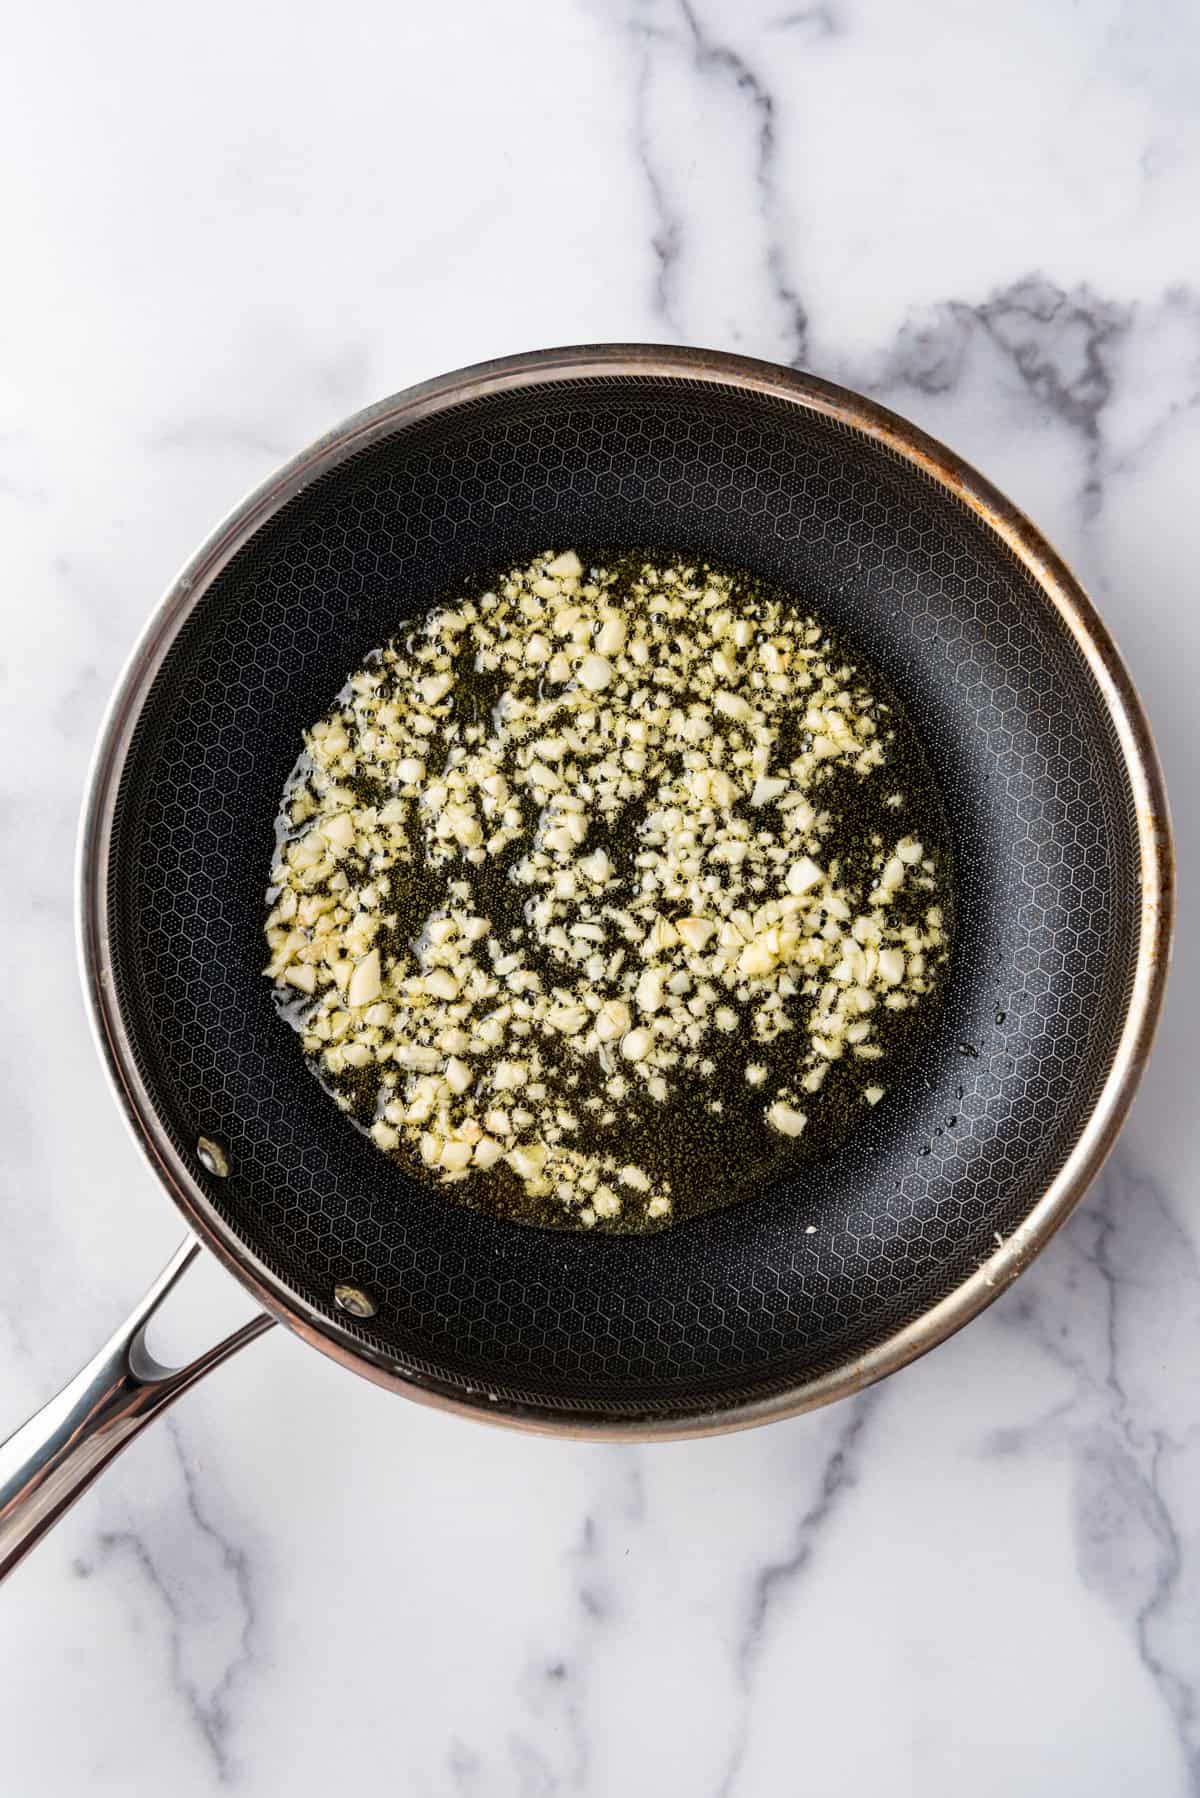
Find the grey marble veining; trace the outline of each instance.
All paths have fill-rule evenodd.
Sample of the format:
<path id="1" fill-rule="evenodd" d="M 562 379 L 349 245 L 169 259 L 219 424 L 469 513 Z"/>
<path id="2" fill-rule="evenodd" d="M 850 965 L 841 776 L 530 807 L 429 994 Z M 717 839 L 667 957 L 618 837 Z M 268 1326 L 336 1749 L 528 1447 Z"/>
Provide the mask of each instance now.
<path id="1" fill-rule="evenodd" d="M 768 1430 L 658 1449 L 588 1447 L 485 1432 L 392 1400 L 274 1332 L 195 1391 L 117 1465 L 4 1591 L 0 1612 L 2 1791 L 17 1798 L 318 1794 L 333 1785 L 456 1798 L 958 1794 L 984 1798 L 1200 1794 L 1200 1236 L 1195 1096 L 1197 959 L 1185 902 L 1198 871 L 1195 782 L 1200 423 L 1200 22 L 1186 0 L 991 7 L 881 0 L 567 0 L 445 6 L 157 9 L 51 0 L 10 20 L 0 81 L 0 142 L 7 178 L 0 481 L 6 631 L 0 637 L 0 939 L 6 950 L 9 1025 L 0 1040 L 0 1416 L 14 1422 L 80 1364 L 167 1257 L 176 1225 L 112 1109 L 90 1046 L 73 968 L 71 858 L 79 797 L 105 696 L 145 615 L 187 553 L 244 491 L 337 418 L 391 389 L 465 362 L 531 345 L 630 338 L 694 341 L 801 364 L 869 391 L 951 442 L 1037 518 L 1091 587 L 1146 694 L 1173 790 L 1185 919 L 1157 1057 L 1117 1156 L 1048 1252 L 986 1315 L 930 1357 L 854 1403 Z M 214 1269 L 183 1297 L 179 1328 L 195 1342 L 239 1316 L 241 1300 Z"/>

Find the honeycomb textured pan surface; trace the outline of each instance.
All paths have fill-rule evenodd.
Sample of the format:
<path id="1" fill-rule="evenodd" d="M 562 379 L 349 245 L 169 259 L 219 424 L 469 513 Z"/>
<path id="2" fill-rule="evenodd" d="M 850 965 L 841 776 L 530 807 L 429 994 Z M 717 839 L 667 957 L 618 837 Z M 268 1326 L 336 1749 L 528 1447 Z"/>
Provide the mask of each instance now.
<path id="1" fill-rule="evenodd" d="M 359 1284 L 377 1300 L 377 1314 L 354 1328 L 390 1364 L 465 1392 L 487 1387 L 507 1400 L 614 1415 L 700 1412 L 792 1387 L 876 1344 L 959 1284 L 1020 1220 L 1072 1148 L 1103 1078 L 1131 980 L 1138 898 L 1135 819 L 1091 674 L 1024 572 L 986 527 L 916 468 L 852 430 L 779 401 L 696 383 L 623 377 L 547 384 L 461 406 L 372 447 L 307 489 L 243 548 L 185 628 L 144 711 L 117 808 L 112 864 L 121 885 L 115 971 L 127 1021 L 144 1050 L 141 1071 L 182 1152 L 235 1233 L 311 1307 L 332 1317 L 335 1282 Z M 562 1238 L 467 1213 L 414 1184 L 398 1207 L 395 1169 L 337 1115 L 305 1071 L 261 981 L 262 848 L 303 726 L 327 706 L 345 671 L 395 630 L 397 603 L 414 614 L 480 567 L 513 565 L 545 543 L 550 518 L 555 540 L 589 546 L 641 542 L 739 564 L 806 596 L 890 680 L 916 722 L 952 814 L 959 927 L 945 1005 L 920 1065 L 841 1151 L 791 1185 L 656 1238 Z M 191 1152 L 201 1131 L 230 1143 L 231 1178 L 209 1180 Z"/>

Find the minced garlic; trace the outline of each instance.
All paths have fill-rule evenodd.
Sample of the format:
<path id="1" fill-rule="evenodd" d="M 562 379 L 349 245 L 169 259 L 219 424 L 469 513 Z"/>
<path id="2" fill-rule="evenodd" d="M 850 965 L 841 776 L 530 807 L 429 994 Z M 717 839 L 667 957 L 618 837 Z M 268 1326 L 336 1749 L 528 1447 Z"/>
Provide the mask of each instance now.
<path id="1" fill-rule="evenodd" d="M 797 1143 L 820 1106 L 831 1065 L 879 1062 L 881 1024 L 929 993 L 946 948 L 944 878 L 930 849 L 910 833 L 873 837 L 857 883 L 835 853 L 838 819 L 824 804 L 832 780 L 885 781 L 889 813 L 904 809 L 888 764 L 887 707 L 814 622 L 734 576 L 703 568 L 646 564 L 625 584 L 568 550 L 512 572 L 494 591 L 433 612 L 418 639 L 380 651 L 350 680 L 335 709 L 313 727 L 287 793 L 267 916 L 268 967 L 310 1057 L 361 1119 L 383 1153 L 415 1156 L 443 1182 L 501 1173 L 568 1223 L 630 1227 L 672 1216 L 672 1187 L 644 1127 L 645 1108 L 680 1103 L 722 1112 L 713 1081 L 733 1064 L 739 1089 L 754 1092 L 761 1129 Z M 650 1151 L 631 1157 L 621 1126 L 637 1113 Z M 862 1096 L 873 1106 L 885 1089 L 863 1083 Z"/>

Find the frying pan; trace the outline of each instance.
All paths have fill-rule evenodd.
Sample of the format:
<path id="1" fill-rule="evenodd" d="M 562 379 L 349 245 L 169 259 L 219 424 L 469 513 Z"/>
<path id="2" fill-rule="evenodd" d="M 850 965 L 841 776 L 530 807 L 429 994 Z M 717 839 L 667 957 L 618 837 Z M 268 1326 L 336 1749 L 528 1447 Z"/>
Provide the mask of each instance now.
<path id="1" fill-rule="evenodd" d="M 134 1315 L 83 1373 L 0 1450 L 0 1571 L 9 1569 L 117 1451 L 186 1386 L 277 1320 L 346 1367 L 412 1398 L 525 1428 L 592 1436 L 670 1438 L 764 1422 L 846 1395 L 915 1358 L 972 1317 L 1018 1274 L 1068 1214 L 1109 1150 L 1141 1074 L 1161 1002 L 1170 932 L 1172 861 L 1164 788 L 1145 717 L 1115 647 L 1079 585 L 1035 528 L 977 473 L 898 416 L 816 378 L 717 353 L 641 345 L 552 350 L 486 364 L 411 389 L 358 414 L 296 459 L 242 505 L 190 562 L 151 621 L 119 685 L 98 746 L 81 839 L 79 922 L 84 983 L 103 1059 L 134 1134 L 189 1226 L 189 1239 Z M 325 711 L 350 669 L 432 602 L 487 570 L 525 560 L 548 546 L 654 546 L 742 566 L 800 595 L 889 679 L 913 717 L 949 808 L 957 873 L 957 934 L 944 1002 L 919 1059 L 840 1149 L 774 1186 L 659 1235 L 595 1237 L 516 1227 L 468 1210 L 402 1173 L 346 1121 L 310 1076 L 260 974 L 262 905 L 278 800 L 307 723 Z M 145 1350 L 145 1322 L 203 1243 L 259 1300 L 263 1314 L 185 1369 L 160 1368 Z"/>

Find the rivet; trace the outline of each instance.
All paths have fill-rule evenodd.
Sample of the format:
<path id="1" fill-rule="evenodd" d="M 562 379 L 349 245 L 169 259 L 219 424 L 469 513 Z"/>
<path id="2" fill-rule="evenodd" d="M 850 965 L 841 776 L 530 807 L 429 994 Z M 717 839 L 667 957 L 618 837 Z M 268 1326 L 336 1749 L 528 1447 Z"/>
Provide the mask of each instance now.
<path id="1" fill-rule="evenodd" d="M 206 1136 L 199 1136 L 196 1147 L 197 1157 L 205 1169 L 214 1176 L 224 1178 L 229 1176 L 231 1169 L 229 1157 L 226 1150 L 218 1141 Z"/>
<path id="2" fill-rule="evenodd" d="M 358 1286 L 348 1283 L 338 1283 L 334 1290 L 335 1302 L 339 1307 L 353 1317 L 366 1319 L 375 1315 L 377 1307 L 373 1299 Z"/>

